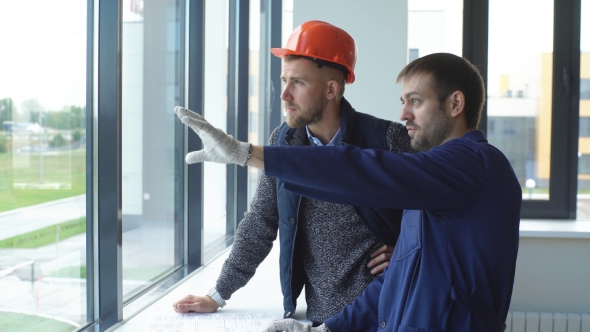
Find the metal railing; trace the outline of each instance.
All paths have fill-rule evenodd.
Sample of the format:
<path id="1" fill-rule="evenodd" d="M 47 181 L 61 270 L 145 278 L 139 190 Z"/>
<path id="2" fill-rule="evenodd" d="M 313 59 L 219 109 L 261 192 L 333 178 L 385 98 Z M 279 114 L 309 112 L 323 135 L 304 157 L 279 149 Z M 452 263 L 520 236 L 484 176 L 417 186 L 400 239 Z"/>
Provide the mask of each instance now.
<path id="1" fill-rule="evenodd" d="M 31 285 L 34 286 L 34 268 L 35 260 L 30 260 L 24 262 L 2 270 L 0 270 L 0 278 L 1 278 L 8 275 L 18 269 L 21 268 L 25 267 L 29 265 L 31 266 Z"/>

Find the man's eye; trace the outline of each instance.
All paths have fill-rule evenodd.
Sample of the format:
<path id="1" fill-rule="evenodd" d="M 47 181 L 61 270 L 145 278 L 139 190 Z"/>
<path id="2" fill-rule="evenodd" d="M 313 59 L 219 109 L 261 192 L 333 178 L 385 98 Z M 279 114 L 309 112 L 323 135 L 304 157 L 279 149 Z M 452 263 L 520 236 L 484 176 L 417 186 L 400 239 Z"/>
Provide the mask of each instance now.
<path id="1" fill-rule="evenodd" d="M 419 102 L 419 100 L 417 99 L 411 99 L 412 104 L 418 104 Z"/>

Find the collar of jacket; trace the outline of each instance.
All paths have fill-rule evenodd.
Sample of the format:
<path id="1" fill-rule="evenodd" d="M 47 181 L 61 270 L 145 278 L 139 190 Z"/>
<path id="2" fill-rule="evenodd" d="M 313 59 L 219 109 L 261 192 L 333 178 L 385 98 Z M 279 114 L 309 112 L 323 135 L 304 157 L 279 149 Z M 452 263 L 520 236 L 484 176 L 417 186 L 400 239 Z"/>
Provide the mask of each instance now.
<path id="1" fill-rule="evenodd" d="M 348 124 L 353 124 L 356 115 L 356 111 L 352 107 L 348 101 L 343 96 L 340 106 L 341 115 L 340 132 L 342 145 L 349 144 L 349 137 L 355 137 L 355 131 L 358 129 L 354 126 L 348 126 Z M 306 128 L 305 127 L 290 128 L 285 135 L 285 142 L 292 146 L 299 146 L 310 145 L 311 143 L 307 135 Z"/>

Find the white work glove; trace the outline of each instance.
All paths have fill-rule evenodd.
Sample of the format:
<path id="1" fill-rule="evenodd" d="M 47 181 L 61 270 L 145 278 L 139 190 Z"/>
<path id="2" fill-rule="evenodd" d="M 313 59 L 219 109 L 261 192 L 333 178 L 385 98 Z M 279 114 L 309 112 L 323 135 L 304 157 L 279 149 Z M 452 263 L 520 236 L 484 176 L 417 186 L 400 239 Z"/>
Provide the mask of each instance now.
<path id="1" fill-rule="evenodd" d="M 194 130 L 196 134 L 200 137 L 203 143 L 203 150 L 190 152 L 186 155 L 185 159 L 188 164 L 197 163 L 207 161 L 219 163 L 231 164 L 231 163 L 245 166 L 250 156 L 251 150 L 251 144 L 238 141 L 232 136 L 227 134 L 220 129 L 214 127 L 200 115 L 194 112 L 180 106 L 176 106 L 174 110 L 180 120 Z"/>
<path id="2" fill-rule="evenodd" d="M 290 332 L 330 332 L 327 326 L 323 324 L 317 327 L 311 327 L 310 325 L 304 324 L 292 318 L 286 319 L 281 319 L 271 322 L 268 326 L 263 332 L 283 332 L 281 331 Z"/>

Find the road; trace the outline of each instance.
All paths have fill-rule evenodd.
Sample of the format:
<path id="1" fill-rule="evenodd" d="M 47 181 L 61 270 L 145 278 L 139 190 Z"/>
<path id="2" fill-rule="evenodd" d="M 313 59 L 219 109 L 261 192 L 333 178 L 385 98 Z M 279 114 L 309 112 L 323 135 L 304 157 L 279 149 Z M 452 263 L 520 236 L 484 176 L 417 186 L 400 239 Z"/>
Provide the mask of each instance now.
<path id="1" fill-rule="evenodd" d="M 15 236 L 67 221 L 84 217 L 86 216 L 86 194 L 72 197 L 41 204 L 0 213 L 0 240 Z"/>

